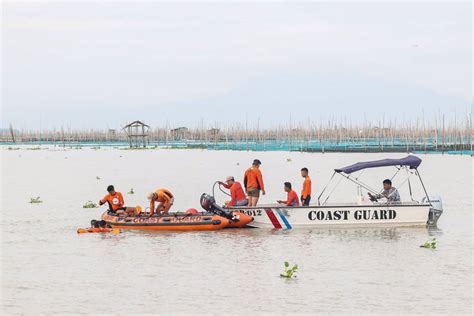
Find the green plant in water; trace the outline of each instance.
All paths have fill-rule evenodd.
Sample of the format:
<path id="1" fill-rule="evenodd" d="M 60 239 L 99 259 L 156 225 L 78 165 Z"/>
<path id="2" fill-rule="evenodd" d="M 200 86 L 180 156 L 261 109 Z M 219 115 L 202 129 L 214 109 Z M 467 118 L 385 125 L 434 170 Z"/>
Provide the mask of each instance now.
<path id="1" fill-rule="evenodd" d="M 42 203 L 42 200 L 41 202 L 40 197 L 35 197 L 37 198 L 30 198 L 30 203 L 33 204 Z"/>
<path id="2" fill-rule="evenodd" d="M 280 277 L 287 278 L 291 279 L 296 277 L 296 274 L 298 269 L 298 265 L 296 263 L 291 269 L 289 262 L 284 262 L 285 272 L 280 274 Z"/>
<path id="3" fill-rule="evenodd" d="M 437 243 L 437 242 L 436 238 L 432 238 L 431 242 L 430 240 L 426 241 L 425 242 L 423 245 L 420 245 L 421 248 L 427 248 L 436 249 Z"/>
<path id="4" fill-rule="evenodd" d="M 83 206 L 83 208 L 97 208 L 98 206 L 98 205 L 89 200 L 89 201 L 86 202 Z"/>
<path id="5" fill-rule="evenodd" d="M 96 179 L 98 180 L 102 179 L 98 176 L 96 176 Z"/>
<path id="6" fill-rule="evenodd" d="M 132 187 L 128 193 L 129 194 L 134 194 L 135 193 Z"/>

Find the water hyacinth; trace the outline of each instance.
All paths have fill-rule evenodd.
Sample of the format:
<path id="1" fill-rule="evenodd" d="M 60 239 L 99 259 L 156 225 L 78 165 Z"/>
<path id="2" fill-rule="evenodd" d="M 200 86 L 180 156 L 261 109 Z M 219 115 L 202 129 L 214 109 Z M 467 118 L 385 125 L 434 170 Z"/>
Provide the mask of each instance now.
<path id="1" fill-rule="evenodd" d="M 42 201 L 41 201 L 39 196 L 35 198 L 30 198 L 30 202 L 31 204 L 35 204 L 42 203 Z"/>
<path id="2" fill-rule="evenodd" d="M 436 238 L 432 238 L 432 240 L 430 241 L 425 241 L 425 243 L 419 246 L 422 248 L 425 248 L 436 249 L 437 243 L 437 242 Z"/>
<path id="3" fill-rule="evenodd" d="M 86 202 L 83 206 L 83 208 L 97 208 L 98 206 L 98 205 L 89 200 L 89 201 Z"/>
<path id="4" fill-rule="evenodd" d="M 289 262 L 285 261 L 284 264 L 285 269 L 284 273 L 281 273 L 279 277 L 291 279 L 292 278 L 296 278 L 296 274 L 298 269 L 298 265 L 296 263 L 291 269 Z"/>

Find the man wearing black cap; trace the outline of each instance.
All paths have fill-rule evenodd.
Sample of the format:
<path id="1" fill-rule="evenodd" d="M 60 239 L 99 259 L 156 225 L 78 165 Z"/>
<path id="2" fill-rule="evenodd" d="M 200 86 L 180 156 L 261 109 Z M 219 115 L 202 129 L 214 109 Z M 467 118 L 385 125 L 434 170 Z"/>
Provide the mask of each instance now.
<path id="1" fill-rule="evenodd" d="M 265 196 L 265 191 L 263 179 L 262 174 L 259 168 L 262 162 L 256 158 L 253 162 L 251 168 L 247 169 L 244 175 L 244 184 L 248 197 L 249 202 L 248 206 L 253 207 L 251 206 L 256 206 L 259 199 L 260 193 L 260 189 Z"/>

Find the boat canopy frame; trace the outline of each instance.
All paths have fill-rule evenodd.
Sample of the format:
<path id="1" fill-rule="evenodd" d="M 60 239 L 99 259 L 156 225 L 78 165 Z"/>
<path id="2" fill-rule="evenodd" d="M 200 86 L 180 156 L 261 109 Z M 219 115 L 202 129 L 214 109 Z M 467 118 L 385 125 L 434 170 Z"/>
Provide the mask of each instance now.
<path id="1" fill-rule="evenodd" d="M 393 180 L 401 170 L 407 170 L 407 178 L 402 183 L 408 182 L 409 190 L 412 201 L 416 201 L 413 198 L 411 184 L 409 179 L 414 174 L 419 180 L 421 184 L 427 200 L 432 207 L 432 204 L 425 186 L 420 174 L 418 168 L 422 161 L 418 156 L 410 155 L 401 159 L 386 159 L 373 161 L 359 162 L 346 167 L 334 169 L 334 172 L 326 185 L 323 189 L 318 197 L 318 206 L 325 205 L 340 182 L 340 180 L 327 196 L 322 204 L 321 203 L 321 198 L 332 181 L 337 174 L 374 194 L 381 194 L 379 192 L 358 179 L 366 169 L 392 166 L 397 169 L 393 176 L 389 179 Z M 363 171 L 356 178 L 351 174 L 358 171 Z"/>

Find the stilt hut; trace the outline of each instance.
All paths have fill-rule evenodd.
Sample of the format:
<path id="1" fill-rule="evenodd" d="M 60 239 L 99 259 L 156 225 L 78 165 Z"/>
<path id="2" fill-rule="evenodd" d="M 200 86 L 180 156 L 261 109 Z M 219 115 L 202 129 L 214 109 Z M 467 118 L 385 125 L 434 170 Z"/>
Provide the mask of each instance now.
<path id="1" fill-rule="evenodd" d="M 123 129 L 127 136 L 131 148 L 145 147 L 149 144 L 149 140 L 150 126 L 138 120 L 126 125 Z"/>
<path id="2" fill-rule="evenodd" d="M 170 130 L 172 139 L 175 140 L 186 140 L 189 136 L 189 129 L 186 127 L 179 127 Z"/>

